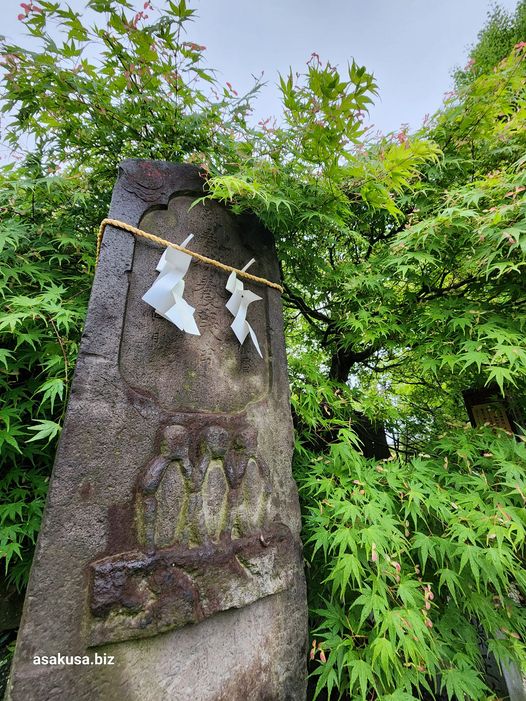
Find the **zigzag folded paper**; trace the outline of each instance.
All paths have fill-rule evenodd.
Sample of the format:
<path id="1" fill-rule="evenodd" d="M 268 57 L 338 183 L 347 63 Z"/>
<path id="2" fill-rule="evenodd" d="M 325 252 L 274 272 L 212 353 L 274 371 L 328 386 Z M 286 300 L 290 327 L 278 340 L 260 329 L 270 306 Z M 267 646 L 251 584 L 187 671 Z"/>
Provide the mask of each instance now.
<path id="1" fill-rule="evenodd" d="M 168 247 L 163 253 L 156 268 L 159 274 L 155 282 L 142 298 L 146 303 L 155 308 L 156 312 L 185 332 L 195 335 L 201 335 L 194 318 L 195 308 L 188 304 L 183 297 L 185 284 L 183 280 L 192 260 L 190 255 Z M 185 247 L 194 236 L 190 234 L 180 246 Z"/>
<path id="2" fill-rule="evenodd" d="M 227 280 L 226 288 L 232 295 L 226 306 L 229 311 L 235 318 L 231 325 L 233 331 L 241 344 L 243 344 L 249 334 L 260 357 L 263 357 L 260 348 L 256 334 L 246 319 L 248 307 L 252 302 L 263 299 L 251 291 L 244 289 L 244 285 L 237 277 L 235 272 L 232 272 Z M 256 261 L 251 259 L 242 270 L 245 271 Z"/>

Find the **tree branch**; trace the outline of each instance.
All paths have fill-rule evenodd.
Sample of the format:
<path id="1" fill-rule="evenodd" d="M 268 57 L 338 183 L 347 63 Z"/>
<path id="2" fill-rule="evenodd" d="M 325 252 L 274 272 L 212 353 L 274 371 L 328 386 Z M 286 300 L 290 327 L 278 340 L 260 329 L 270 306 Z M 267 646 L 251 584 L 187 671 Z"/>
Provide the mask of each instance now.
<path id="1" fill-rule="evenodd" d="M 308 306 L 301 296 L 297 293 L 292 291 L 292 290 L 288 284 L 284 283 L 284 289 L 286 294 L 284 298 L 289 300 L 297 309 L 301 311 L 304 315 L 322 322 L 326 324 L 331 324 L 331 319 L 327 315 L 319 311 Z"/>

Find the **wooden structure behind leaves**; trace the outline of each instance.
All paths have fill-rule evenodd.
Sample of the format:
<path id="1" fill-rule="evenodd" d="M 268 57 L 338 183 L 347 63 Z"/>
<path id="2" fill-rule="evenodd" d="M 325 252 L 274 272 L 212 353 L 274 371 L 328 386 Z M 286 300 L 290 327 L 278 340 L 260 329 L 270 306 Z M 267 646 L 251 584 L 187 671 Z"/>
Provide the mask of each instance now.
<path id="1" fill-rule="evenodd" d="M 497 386 L 467 389 L 462 394 L 471 425 L 475 427 L 487 425 L 491 427 L 500 428 L 510 433 L 518 434 L 524 426 L 524 421 L 520 411 L 513 399 L 500 393 Z"/>

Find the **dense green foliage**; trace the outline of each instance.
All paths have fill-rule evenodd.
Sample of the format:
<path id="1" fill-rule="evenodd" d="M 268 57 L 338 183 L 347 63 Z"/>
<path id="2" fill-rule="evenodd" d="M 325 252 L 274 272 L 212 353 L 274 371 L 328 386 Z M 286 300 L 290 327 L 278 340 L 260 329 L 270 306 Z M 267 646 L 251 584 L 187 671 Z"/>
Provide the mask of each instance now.
<path id="1" fill-rule="evenodd" d="M 523 568 L 526 520 L 525 445 L 503 431 L 468 428 L 461 390 L 492 385 L 521 405 L 526 394 L 526 299 L 523 271 L 526 262 L 525 45 L 515 40 L 525 5 L 519 5 L 511 32 L 495 13 L 472 53 L 480 63 L 419 134 L 400 133 L 372 141 L 363 125 L 365 112 L 376 92 L 373 76 L 352 62 L 343 73 L 313 54 L 303 76 L 282 76 L 283 118 L 278 125 L 250 121 L 251 94 L 241 97 L 202 66 L 204 48 L 185 39 L 192 13 L 182 0 L 148 21 L 149 3 L 136 14 L 124 0 L 92 0 L 88 4 L 104 25 L 88 29 L 78 14 L 49 1 L 31 7 L 22 18 L 39 50 L 3 47 L 5 106 L 11 113 L 10 142 L 15 148 L 26 133 L 35 139 L 34 155 L 2 174 L 0 287 L 8 309 L 0 324 L 3 395 L 0 541 L 10 578 L 21 583 L 25 577 L 68 390 L 93 267 L 94 231 L 106 212 L 117 162 L 128 155 L 203 163 L 209 172 L 207 196 L 257 213 L 275 235 L 282 266 L 296 443 L 295 468 L 302 495 L 313 636 L 312 667 L 318 690 L 334 698 L 397 701 L 444 693 L 448 699 L 488 699 L 480 637 L 499 662 L 514 660 L 526 668 L 526 619 L 519 605 L 526 593 Z M 390 459 L 365 459 L 357 435 L 364 420 L 385 426 L 391 445 Z M 499 53 L 483 48 L 491 37 L 499 36 Z"/>
<path id="2" fill-rule="evenodd" d="M 4 169 L 0 199 L 0 292 L 5 306 L 0 322 L 0 357 L 3 367 L 0 376 L 0 388 L 4 402 L 0 412 L 1 475 L 0 484 L 0 548 L 11 578 L 20 588 L 27 578 L 30 555 L 39 527 L 55 445 L 54 439 L 59 432 L 78 347 L 78 339 L 84 318 L 93 264 L 93 241 L 86 217 L 93 204 L 84 197 L 82 181 L 77 177 L 44 175 L 39 164 L 35 161 L 22 168 Z"/>
<path id="3" fill-rule="evenodd" d="M 464 69 L 458 69 L 455 73 L 455 79 L 458 85 L 465 85 L 480 75 L 493 69 L 508 55 L 512 47 L 526 40 L 526 0 L 519 0 L 513 13 L 508 12 L 498 5 L 494 5 L 488 15 L 487 22 L 479 33 L 477 42 L 471 49 L 468 62 Z"/>
<path id="4" fill-rule="evenodd" d="M 524 592 L 526 578 L 522 566 L 526 541 L 524 510 L 526 445 L 501 440 L 490 433 L 456 430 L 433 445 L 433 454 L 406 460 L 391 460 L 376 464 L 363 460 L 353 448 L 352 440 L 343 429 L 325 457 L 315 460 L 306 455 L 304 486 L 308 506 L 306 518 L 313 598 L 318 608 L 314 612 L 318 625 L 312 650 L 313 657 L 325 656 L 316 671 L 320 676 L 319 687 L 337 688 L 355 698 L 372 698 L 373 688 L 378 698 L 402 701 L 416 697 L 415 689 L 446 690 L 448 698 L 485 699 L 491 695 L 480 674 L 484 656 L 479 645 L 479 630 L 485 631 L 491 651 L 500 660 L 523 658 L 526 617 L 518 603 L 518 592 Z"/>
<path id="5" fill-rule="evenodd" d="M 312 141 L 293 140 L 286 170 L 269 167 L 265 161 L 243 163 L 238 174 L 211 179 L 213 194 L 255 209 L 278 235 L 286 285 L 285 301 L 296 314 L 290 317 L 288 335 L 298 434 L 296 470 L 304 495 L 306 548 L 312 571 L 310 594 L 320 662 L 318 688 L 336 689 L 355 698 L 407 699 L 427 689 L 430 694 L 443 690 L 448 698 L 486 699 L 491 695 L 484 682 L 482 649 L 476 643 L 480 630 L 499 661 L 512 657 L 524 664 L 523 619 L 514 602 L 525 593 L 521 562 L 523 542 L 515 537 L 525 524 L 522 472 L 525 448 L 507 435 L 466 430 L 461 390 L 491 384 L 524 398 L 526 371 L 524 266 L 526 262 L 524 60 L 520 45 L 494 71 L 482 74 L 451 99 L 424 132 L 416 135 L 398 134 L 335 163 L 320 147 L 318 160 L 311 158 Z M 394 461 L 365 461 L 356 449 L 356 411 L 389 425 L 396 450 Z M 324 98 L 337 107 L 344 87 L 319 95 L 309 73 L 306 79 L 313 103 Z M 290 84 L 282 84 L 291 126 L 301 119 L 302 102 L 288 100 Z M 277 150 L 285 140 L 289 125 L 266 138 Z M 335 126 L 327 106 L 321 118 Z"/>

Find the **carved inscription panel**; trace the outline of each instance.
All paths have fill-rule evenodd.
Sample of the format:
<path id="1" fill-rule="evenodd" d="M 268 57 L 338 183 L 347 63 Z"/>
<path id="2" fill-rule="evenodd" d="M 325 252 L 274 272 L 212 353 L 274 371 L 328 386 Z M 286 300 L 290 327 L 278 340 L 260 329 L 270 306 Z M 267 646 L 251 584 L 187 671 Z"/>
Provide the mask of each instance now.
<path id="1" fill-rule="evenodd" d="M 152 396 L 168 411 L 196 410 L 216 413 L 238 411 L 266 396 L 270 380 L 267 323 L 268 312 L 267 289 L 261 285 L 245 284 L 264 299 L 251 305 L 248 320 L 257 334 L 263 355 L 261 360 L 249 338 L 241 347 L 230 327 L 232 316 L 225 307 L 230 295 L 226 290 L 227 274 L 217 268 L 193 262 L 185 279 L 185 299 L 196 308 L 195 317 L 201 336 L 188 335 L 158 315 L 141 298 L 157 277 L 156 266 L 164 249 L 143 239 L 136 239 L 119 361 L 121 374 L 128 385 L 140 392 Z M 189 249 L 241 269 L 253 256 L 257 259 L 253 272 L 265 277 L 265 242 L 249 242 L 233 216 L 215 204 L 199 205 L 188 211 L 194 199 L 189 196 L 180 196 L 172 199 L 167 209 L 151 211 L 142 218 L 140 228 L 179 244 L 190 233 L 195 234 Z"/>

